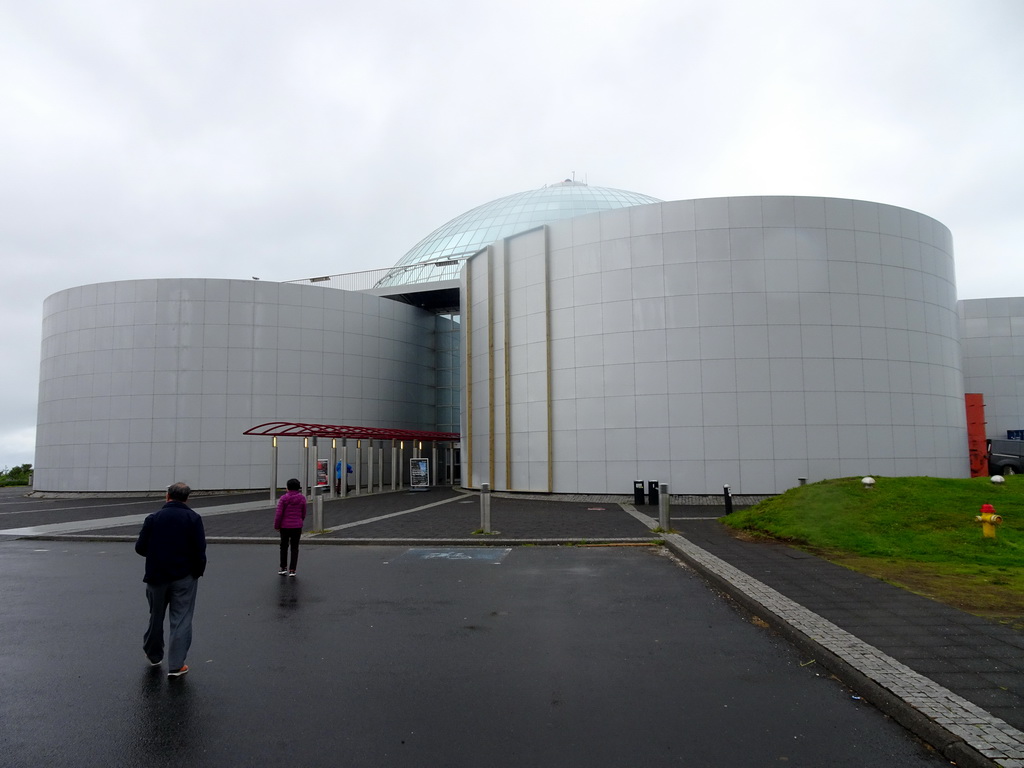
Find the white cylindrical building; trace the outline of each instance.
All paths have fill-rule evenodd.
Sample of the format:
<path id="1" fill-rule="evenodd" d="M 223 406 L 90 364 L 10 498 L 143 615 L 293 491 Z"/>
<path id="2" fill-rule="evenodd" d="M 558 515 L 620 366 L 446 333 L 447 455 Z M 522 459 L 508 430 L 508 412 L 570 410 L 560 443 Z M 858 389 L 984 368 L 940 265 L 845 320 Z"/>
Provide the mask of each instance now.
<path id="1" fill-rule="evenodd" d="M 559 221 L 496 242 L 468 260 L 463 276 L 463 478 L 474 488 L 487 481 L 495 489 L 568 493 L 630 493 L 634 479 L 667 481 L 673 493 L 720 493 L 727 483 L 735 494 L 776 493 L 808 480 L 856 475 L 965 477 L 969 471 L 951 234 L 944 225 L 922 214 L 888 205 L 844 199 L 788 197 L 736 197 L 655 203 Z"/>
<path id="2" fill-rule="evenodd" d="M 262 489 L 269 484 L 269 440 L 242 435 L 245 430 L 267 421 L 350 424 L 407 429 L 434 429 L 433 314 L 408 305 L 361 293 L 292 284 L 216 279 L 162 279 L 113 282 L 75 287 L 52 295 L 45 301 L 34 487 L 38 491 L 154 491 L 180 480 L 204 489 Z M 286 470 L 297 470 L 298 449 L 283 453 Z"/>
<path id="3" fill-rule="evenodd" d="M 959 302 L 959 308 L 965 392 L 983 394 L 987 435 L 988 439 L 1007 439 L 1008 433 L 1024 431 L 1024 309 L 1024 297 L 963 300 Z"/>

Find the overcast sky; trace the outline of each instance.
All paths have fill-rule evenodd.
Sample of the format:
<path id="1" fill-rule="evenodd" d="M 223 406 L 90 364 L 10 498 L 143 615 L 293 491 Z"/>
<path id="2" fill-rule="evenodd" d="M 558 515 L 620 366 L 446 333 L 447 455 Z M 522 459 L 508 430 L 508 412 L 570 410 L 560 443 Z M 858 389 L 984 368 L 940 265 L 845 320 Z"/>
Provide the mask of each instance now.
<path id="1" fill-rule="evenodd" d="M 1024 164 L 1024 2 L 1020 0 L 616 0 L 430 0 L 302 0 L 52 1 L 0 0 L 0 254 L 3 270 L 0 336 L 0 467 L 33 461 L 42 301 L 54 292 L 80 284 L 151 277 L 211 277 L 280 280 L 390 266 L 428 232 L 477 204 L 569 178 L 671 199 L 750 194 L 817 195 L 865 199 L 909 208 L 937 218 L 954 232 L 960 298 L 1024 295 L 1024 259 L 1021 255 Z"/>

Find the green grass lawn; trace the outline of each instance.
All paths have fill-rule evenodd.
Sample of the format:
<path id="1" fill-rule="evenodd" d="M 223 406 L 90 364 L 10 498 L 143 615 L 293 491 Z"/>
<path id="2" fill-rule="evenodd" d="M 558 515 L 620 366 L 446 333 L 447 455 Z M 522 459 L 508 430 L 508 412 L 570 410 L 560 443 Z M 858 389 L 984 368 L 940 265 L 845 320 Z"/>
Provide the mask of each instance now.
<path id="1" fill-rule="evenodd" d="M 793 489 L 724 519 L 728 526 L 755 536 L 766 536 L 798 545 L 840 564 L 980 615 L 1024 626 L 1024 476 L 1010 476 L 1003 485 L 993 485 L 988 478 L 960 479 L 876 477 L 875 487 L 866 491 L 858 478 L 829 480 Z M 983 538 L 980 524 L 974 520 L 983 503 L 990 503 L 1003 518 L 995 539 Z"/>

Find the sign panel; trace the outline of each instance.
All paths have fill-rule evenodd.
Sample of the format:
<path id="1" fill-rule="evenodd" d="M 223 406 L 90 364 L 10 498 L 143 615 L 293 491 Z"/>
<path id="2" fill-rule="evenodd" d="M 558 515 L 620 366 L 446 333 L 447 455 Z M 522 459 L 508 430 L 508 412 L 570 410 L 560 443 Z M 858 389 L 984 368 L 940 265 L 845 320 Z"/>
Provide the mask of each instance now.
<path id="1" fill-rule="evenodd" d="M 316 481 L 315 483 L 317 487 L 325 487 L 329 485 L 329 478 L 328 459 L 316 459 Z"/>
<path id="2" fill-rule="evenodd" d="M 428 490 L 430 486 L 429 461 L 427 458 L 412 458 L 410 461 L 410 488 L 413 490 Z"/>

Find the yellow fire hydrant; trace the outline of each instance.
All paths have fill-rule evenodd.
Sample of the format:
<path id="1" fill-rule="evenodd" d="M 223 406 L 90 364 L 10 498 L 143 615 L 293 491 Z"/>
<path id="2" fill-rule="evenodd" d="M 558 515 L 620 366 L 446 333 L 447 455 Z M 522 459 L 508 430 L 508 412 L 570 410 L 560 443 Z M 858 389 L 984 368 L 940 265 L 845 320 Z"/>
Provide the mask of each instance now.
<path id="1" fill-rule="evenodd" d="M 982 523 L 983 536 L 987 538 L 996 538 L 996 526 L 1002 523 L 1002 519 L 1000 515 L 996 514 L 993 505 L 985 503 L 981 506 L 980 513 L 974 520 Z"/>

